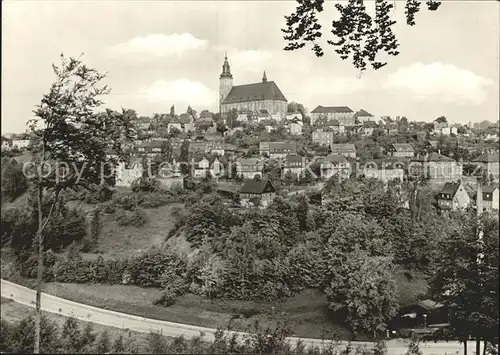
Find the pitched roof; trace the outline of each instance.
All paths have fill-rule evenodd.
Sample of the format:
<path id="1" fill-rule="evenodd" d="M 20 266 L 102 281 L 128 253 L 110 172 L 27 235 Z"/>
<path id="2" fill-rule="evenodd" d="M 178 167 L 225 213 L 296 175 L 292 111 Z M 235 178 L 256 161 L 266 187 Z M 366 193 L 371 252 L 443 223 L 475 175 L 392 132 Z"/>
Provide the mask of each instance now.
<path id="1" fill-rule="evenodd" d="M 261 164 L 261 160 L 258 158 L 242 158 L 237 160 L 238 163 L 243 166 L 253 166 Z"/>
<path id="2" fill-rule="evenodd" d="M 430 162 L 454 162 L 455 160 L 451 158 L 434 152 L 430 154 L 427 160 Z"/>
<path id="3" fill-rule="evenodd" d="M 250 101 L 265 100 L 270 100 L 287 101 L 287 100 L 274 81 L 267 81 L 258 83 L 235 86 L 233 86 L 227 96 L 221 104 L 226 104 Z"/>
<path id="4" fill-rule="evenodd" d="M 338 154 L 329 154 L 325 159 L 330 162 L 335 163 L 344 163 L 348 162 L 346 158 L 342 155 Z"/>
<path id="5" fill-rule="evenodd" d="M 418 305 L 427 310 L 430 310 L 443 307 L 443 304 L 434 301 L 429 299 L 425 299 L 427 300 L 424 300 L 417 302 L 417 306 Z"/>
<path id="6" fill-rule="evenodd" d="M 357 152 L 354 144 L 331 144 L 331 148 L 332 152 L 341 151 Z"/>
<path id="7" fill-rule="evenodd" d="M 412 146 L 410 144 L 406 143 L 395 143 L 391 145 L 394 149 L 395 151 L 400 152 L 413 152 L 414 150 Z"/>
<path id="8" fill-rule="evenodd" d="M 302 156 L 298 155 L 288 155 L 286 158 L 286 164 L 302 164 L 303 158 Z"/>
<path id="9" fill-rule="evenodd" d="M 482 187 L 483 194 L 484 193 L 493 193 L 495 189 L 499 189 L 499 184 L 492 184 L 490 185 L 486 185 Z"/>
<path id="10" fill-rule="evenodd" d="M 191 122 L 192 118 L 193 117 L 186 113 L 182 113 L 179 118 L 179 122 L 183 124 L 187 124 Z"/>
<path id="11" fill-rule="evenodd" d="M 358 117 L 375 117 L 372 114 L 364 110 L 365 109 L 360 109 L 355 115 Z"/>
<path id="12" fill-rule="evenodd" d="M 461 185 L 461 183 L 457 182 L 448 182 L 446 183 L 445 183 L 439 194 L 440 194 L 440 198 L 445 199 L 453 199 L 453 198 Z"/>
<path id="13" fill-rule="evenodd" d="M 353 110 L 346 106 L 323 106 L 319 105 L 310 113 L 337 113 L 350 112 L 354 112 Z"/>
<path id="14" fill-rule="evenodd" d="M 486 163 L 491 162 L 499 162 L 499 154 L 498 152 L 494 153 L 490 152 L 483 152 L 480 156 L 475 159 L 474 158 L 474 162 L 482 162 Z"/>
<path id="15" fill-rule="evenodd" d="M 270 184 L 269 188 L 274 192 L 274 187 L 271 182 L 271 181 L 266 178 L 264 178 L 260 180 L 250 179 L 246 180 L 240 190 L 240 193 L 257 194 L 262 194 L 265 190 Z"/>

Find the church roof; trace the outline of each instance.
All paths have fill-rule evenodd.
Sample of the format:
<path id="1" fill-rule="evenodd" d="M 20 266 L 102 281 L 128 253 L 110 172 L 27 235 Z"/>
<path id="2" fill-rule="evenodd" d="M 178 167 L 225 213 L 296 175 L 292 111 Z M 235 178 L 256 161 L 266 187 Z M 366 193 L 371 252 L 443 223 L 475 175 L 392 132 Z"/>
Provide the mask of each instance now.
<path id="1" fill-rule="evenodd" d="M 235 86 L 233 86 L 231 90 L 227 96 L 221 104 L 227 104 L 251 101 L 264 100 L 274 100 L 287 101 L 287 100 L 274 81 L 267 81 L 258 83 Z"/>

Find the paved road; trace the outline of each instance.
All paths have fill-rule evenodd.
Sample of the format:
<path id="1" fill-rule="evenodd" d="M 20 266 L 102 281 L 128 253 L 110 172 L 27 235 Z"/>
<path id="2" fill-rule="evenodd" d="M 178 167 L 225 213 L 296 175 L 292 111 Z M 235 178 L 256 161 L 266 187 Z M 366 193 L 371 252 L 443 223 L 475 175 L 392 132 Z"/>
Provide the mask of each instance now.
<path id="1" fill-rule="evenodd" d="M 48 294 L 42 293 L 41 304 L 44 311 L 65 316 L 72 316 L 78 319 L 99 324 L 146 333 L 153 331 L 172 337 L 183 335 L 187 338 L 203 334 L 205 340 L 210 341 L 214 339 L 214 329 L 150 319 L 103 309 L 74 302 Z M 1 279 L 1 296 L 31 307 L 35 307 L 35 291 L 17 284 Z M 463 354 L 463 346 L 458 343 L 439 342 L 420 344 L 424 355 L 438 355 Z M 407 342 L 400 340 L 392 340 L 387 343 L 388 355 L 403 355 L 407 349 Z M 318 339 L 302 339 L 306 345 L 322 346 L 322 341 Z M 357 342 L 353 345 L 372 347 L 374 343 L 366 342 Z M 468 354 L 473 354 L 474 344 L 470 343 Z M 290 338 L 290 343 L 295 344 L 299 338 Z M 237 333 L 243 335 L 245 333 Z"/>

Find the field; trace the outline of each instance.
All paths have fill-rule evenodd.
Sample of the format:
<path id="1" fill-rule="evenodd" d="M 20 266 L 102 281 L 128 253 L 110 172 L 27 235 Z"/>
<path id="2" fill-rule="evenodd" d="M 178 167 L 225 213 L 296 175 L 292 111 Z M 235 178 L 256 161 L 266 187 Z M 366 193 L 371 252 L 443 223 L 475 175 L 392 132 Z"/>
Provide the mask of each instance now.
<path id="1" fill-rule="evenodd" d="M 57 296 L 98 307 L 155 319 L 215 328 L 221 327 L 244 331 L 253 327 L 257 320 L 262 327 L 273 326 L 280 322 L 286 322 L 296 336 L 318 338 L 324 336 L 328 338 L 338 332 L 345 339 L 349 332 L 340 326 L 333 320 L 329 321 L 325 315 L 327 314 L 324 304 L 324 297 L 320 292 L 313 290 L 306 290 L 280 304 L 248 301 L 210 300 L 192 294 L 188 294 L 178 298 L 177 303 L 167 308 L 153 305 L 152 301 L 161 295 L 161 290 L 127 285 L 106 285 L 96 284 L 90 285 L 54 283 L 44 284 L 44 291 Z"/>

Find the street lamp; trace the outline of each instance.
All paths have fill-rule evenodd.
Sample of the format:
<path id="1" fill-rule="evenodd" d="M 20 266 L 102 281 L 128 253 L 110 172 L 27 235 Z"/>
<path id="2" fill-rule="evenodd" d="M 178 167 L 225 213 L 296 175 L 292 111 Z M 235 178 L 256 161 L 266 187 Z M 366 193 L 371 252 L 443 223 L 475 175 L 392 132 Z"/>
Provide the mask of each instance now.
<path id="1" fill-rule="evenodd" d="M 427 314 L 425 314 L 423 315 L 424 319 L 424 329 L 426 329 L 427 323 L 426 318 L 427 320 Z"/>

